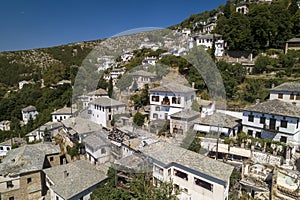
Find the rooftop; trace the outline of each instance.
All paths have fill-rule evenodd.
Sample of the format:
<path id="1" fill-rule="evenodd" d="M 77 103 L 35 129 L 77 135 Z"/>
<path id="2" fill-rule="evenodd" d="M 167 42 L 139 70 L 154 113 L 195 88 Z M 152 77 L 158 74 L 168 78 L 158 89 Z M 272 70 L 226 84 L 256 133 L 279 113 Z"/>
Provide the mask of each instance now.
<path id="1" fill-rule="evenodd" d="M 78 133 L 78 134 L 89 133 L 94 131 L 101 130 L 102 128 L 101 126 L 93 122 L 88 119 L 85 119 L 78 117 L 74 118 L 70 118 L 62 121 L 61 123 L 66 127 L 70 129 L 72 129 Z"/>
<path id="2" fill-rule="evenodd" d="M 273 100 L 269 100 L 265 102 L 250 106 L 244 109 L 246 111 L 250 111 L 262 113 L 267 114 L 272 114 L 276 115 L 287 116 L 291 117 L 300 118 L 300 108 L 290 103 L 285 102 L 275 99 Z"/>
<path id="3" fill-rule="evenodd" d="M 94 96 L 92 95 L 99 96 L 108 95 L 106 90 L 105 90 L 101 88 L 100 88 L 92 92 L 90 92 L 89 91 L 88 96 Z"/>
<path id="4" fill-rule="evenodd" d="M 156 77 L 156 74 L 142 70 L 138 70 L 140 71 L 136 71 L 131 73 L 133 76 L 137 76 L 150 77 Z"/>
<path id="5" fill-rule="evenodd" d="M 215 36 L 215 38 L 219 38 L 223 36 L 222 35 L 216 34 L 198 34 L 193 36 L 195 37 L 203 39 L 213 39 Z M 209 25 L 208 25 L 206 26 L 211 26 Z"/>
<path id="6" fill-rule="evenodd" d="M 22 109 L 22 112 L 27 112 L 36 111 L 37 110 L 35 106 L 29 105 L 31 106 L 26 107 Z"/>
<path id="7" fill-rule="evenodd" d="M 165 92 L 182 93 L 191 93 L 196 91 L 196 89 L 189 87 L 187 87 L 187 86 L 175 83 L 172 83 L 165 85 L 154 88 L 149 91 L 154 92 Z"/>
<path id="8" fill-rule="evenodd" d="M 148 170 L 153 170 L 149 166 L 148 160 L 142 155 L 138 154 L 134 154 L 130 155 L 120 159 L 121 160 L 116 160 L 115 164 L 116 164 L 118 170 L 122 171 L 123 170 L 129 170 L 135 172 L 143 171 L 147 170 L 146 168 L 150 169 Z"/>
<path id="9" fill-rule="evenodd" d="M 106 107 L 121 106 L 125 106 L 125 104 L 119 101 L 106 97 L 100 97 L 96 99 L 91 102 L 92 104 L 96 104 Z"/>
<path id="10" fill-rule="evenodd" d="M 200 113 L 193 110 L 184 110 L 177 112 L 169 116 L 172 118 L 188 119 L 193 118 L 201 115 L 200 114 Z"/>
<path id="11" fill-rule="evenodd" d="M 190 151 L 178 146 L 172 145 L 166 142 L 157 142 L 146 146 L 142 149 L 140 151 L 158 161 L 166 165 L 172 165 L 176 163 L 180 165 L 191 169 L 192 170 L 202 173 L 206 175 L 222 181 L 226 183 L 230 177 L 234 167 L 219 161 L 209 158 L 197 153 Z"/>
<path id="12" fill-rule="evenodd" d="M 294 38 L 287 40 L 288 43 L 295 42 L 300 42 L 300 38 Z"/>
<path id="13" fill-rule="evenodd" d="M 286 82 L 282 84 L 270 89 L 270 91 L 275 91 L 290 92 L 300 92 L 300 83 L 294 82 Z"/>
<path id="14" fill-rule="evenodd" d="M 83 138 L 83 142 L 88 148 L 93 150 L 93 152 L 95 152 L 101 148 L 105 146 L 109 146 L 111 144 L 109 140 L 107 139 L 108 133 L 109 132 L 105 133 L 104 134 L 104 130 L 101 130 L 94 132 Z"/>
<path id="15" fill-rule="evenodd" d="M 230 116 L 223 113 L 222 113 L 217 112 L 213 114 L 200 119 L 200 124 L 211 125 L 216 126 L 220 126 L 218 125 L 225 127 L 233 127 L 237 125 L 239 119 L 235 117 Z"/>
<path id="16" fill-rule="evenodd" d="M 60 149 L 58 145 L 50 144 L 39 143 L 37 144 L 29 145 L 25 145 L 21 147 L 14 149 L 10 150 L 7 155 L 2 161 L 0 165 L 0 174 L 3 175 L 16 175 L 29 172 L 40 170 L 42 170 L 44 165 L 45 156 L 47 155 L 56 154 L 60 153 Z"/>
<path id="17" fill-rule="evenodd" d="M 69 199 L 82 192 L 99 183 L 107 178 L 105 172 L 97 171 L 95 167 L 85 160 L 80 160 L 70 163 L 50 168 L 44 170 L 45 173 L 54 184 L 50 188 L 56 193 L 65 199 Z"/>
<path id="18" fill-rule="evenodd" d="M 74 109 L 70 107 L 64 107 L 62 108 L 57 110 L 51 113 L 51 115 L 56 115 L 71 114 L 77 112 L 77 109 Z"/>

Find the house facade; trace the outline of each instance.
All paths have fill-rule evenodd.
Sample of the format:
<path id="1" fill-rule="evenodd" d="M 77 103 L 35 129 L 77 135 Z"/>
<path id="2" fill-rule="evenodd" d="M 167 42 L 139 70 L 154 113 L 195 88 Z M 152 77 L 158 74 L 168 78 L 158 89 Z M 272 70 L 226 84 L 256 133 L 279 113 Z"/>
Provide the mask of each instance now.
<path id="1" fill-rule="evenodd" d="M 11 121 L 5 120 L 3 121 L 1 121 L 0 124 L 0 130 L 5 131 L 9 131 L 10 129 L 10 127 Z"/>
<path id="2" fill-rule="evenodd" d="M 142 89 L 145 85 L 146 84 L 150 84 L 154 83 L 157 79 L 157 78 L 156 74 L 152 73 L 142 70 L 139 70 L 141 71 L 138 71 L 131 73 L 134 81 L 136 81 L 138 88 L 138 89 Z"/>
<path id="3" fill-rule="evenodd" d="M 59 122 L 63 120 L 67 119 L 71 117 L 75 114 L 77 113 L 77 109 L 76 109 L 69 107 L 66 107 L 62 108 L 51 113 L 52 118 L 52 122 Z"/>
<path id="4" fill-rule="evenodd" d="M 212 49 L 213 43 L 215 43 L 215 56 L 220 57 L 224 55 L 225 43 L 221 35 L 217 34 L 199 34 L 191 36 L 191 40 L 192 42 L 194 41 L 196 42 L 196 46 L 203 46 L 205 50 Z M 192 47 L 192 44 L 190 44 L 190 47 Z"/>
<path id="5" fill-rule="evenodd" d="M 187 133 L 188 130 L 193 127 L 193 125 L 199 121 L 200 117 L 200 113 L 192 110 L 184 110 L 170 115 L 170 132 L 172 135 L 179 134 L 183 134 Z"/>
<path id="6" fill-rule="evenodd" d="M 182 85 L 175 83 L 171 83 L 164 86 L 160 86 L 152 89 L 150 91 L 150 120 L 163 119 L 161 120 L 170 119 L 170 115 L 183 110 L 183 109 L 187 109 L 191 107 L 192 103 L 192 101 L 195 97 L 195 89 Z"/>
<path id="7" fill-rule="evenodd" d="M 12 149 L 2 161 L 0 165 L 0 195 L 1 199 L 16 200 L 20 199 L 25 200 L 38 200 L 46 194 L 45 188 L 43 186 L 44 182 L 42 171 L 43 169 L 58 165 L 60 164 L 60 158 L 59 156 L 60 150 L 58 146 L 51 144 L 40 144 L 27 145 L 20 147 L 16 149 Z"/>
<path id="8" fill-rule="evenodd" d="M 91 194 L 98 186 L 100 182 L 104 181 L 107 177 L 105 173 L 96 169 L 95 166 L 91 165 L 88 161 L 84 160 L 79 160 L 74 162 L 63 165 L 58 166 L 43 170 L 45 174 L 46 186 L 49 191 L 51 200 L 86 200 L 90 199 Z"/>
<path id="9" fill-rule="evenodd" d="M 113 115 L 117 114 L 121 114 L 125 112 L 125 104 L 123 103 L 110 98 L 104 97 L 100 97 L 96 99 L 89 103 L 89 111 L 91 121 L 92 121 L 107 128 L 111 127 L 111 122 L 113 118 Z"/>
<path id="10" fill-rule="evenodd" d="M 159 142 L 143 147 L 140 151 L 152 159 L 153 167 L 153 184 L 158 186 L 160 182 L 167 182 L 172 181 L 174 189 L 178 189 L 180 192 L 178 196 L 179 199 L 192 199 L 223 200 L 228 199 L 230 176 L 233 170 L 233 167 L 227 164 L 205 157 L 202 155 L 165 142 Z"/>
<path id="11" fill-rule="evenodd" d="M 145 64 L 153 65 L 153 67 L 156 63 L 157 62 L 157 58 L 155 57 L 147 57 L 142 61 L 142 65 L 147 65 Z"/>
<path id="12" fill-rule="evenodd" d="M 285 50 L 285 55 L 288 51 L 289 50 L 300 50 L 300 38 L 291 38 L 293 39 L 288 39 L 290 40 L 286 41 L 284 52 Z"/>
<path id="13" fill-rule="evenodd" d="M 105 130 L 101 130 L 90 134 L 82 139 L 83 143 L 84 144 L 87 157 L 87 160 L 89 160 L 91 164 L 95 164 L 96 165 L 105 163 L 110 161 L 111 153 L 111 145 L 110 141 L 106 138 L 108 134 L 103 132 Z"/>
<path id="14" fill-rule="evenodd" d="M 291 145 L 295 148 L 299 147 L 300 143 L 300 128 L 299 124 L 300 118 L 300 108 L 292 104 L 275 99 L 276 100 L 271 100 L 248 107 L 244 109 L 243 114 L 242 123 L 243 127 L 243 131 L 249 135 L 259 138 L 266 138 L 277 141 L 283 142 Z"/>
<path id="15" fill-rule="evenodd" d="M 287 82 L 277 86 L 270 89 L 270 100 L 278 99 L 279 100 L 297 105 L 298 106 L 300 106 L 300 83 L 294 82 Z"/>
<path id="16" fill-rule="evenodd" d="M 34 119 L 33 120 L 35 119 L 37 114 L 38 114 L 37 110 L 35 106 L 29 106 L 27 107 L 22 109 L 21 111 L 22 115 L 22 119 L 25 125 L 26 124 L 27 124 L 30 119 Z"/>

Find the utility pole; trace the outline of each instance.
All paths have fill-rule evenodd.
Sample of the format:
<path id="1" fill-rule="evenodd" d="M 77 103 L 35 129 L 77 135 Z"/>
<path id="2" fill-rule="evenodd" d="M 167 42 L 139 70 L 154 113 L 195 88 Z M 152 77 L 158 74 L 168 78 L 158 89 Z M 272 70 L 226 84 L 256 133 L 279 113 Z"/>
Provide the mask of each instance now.
<path id="1" fill-rule="evenodd" d="M 220 125 L 218 124 L 217 138 L 216 152 L 216 161 L 218 158 L 218 150 L 219 136 L 219 130 L 220 132 L 219 128 L 220 130 Z"/>

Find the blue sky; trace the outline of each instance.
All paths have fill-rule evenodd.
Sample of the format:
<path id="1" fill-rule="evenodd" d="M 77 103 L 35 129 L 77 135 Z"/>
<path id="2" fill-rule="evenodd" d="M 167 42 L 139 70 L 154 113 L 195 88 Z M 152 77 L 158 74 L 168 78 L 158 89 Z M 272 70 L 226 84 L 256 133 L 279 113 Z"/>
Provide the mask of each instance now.
<path id="1" fill-rule="evenodd" d="M 0 28 L 0 51 L 20 50 L 59 45 L 74 42 L 85 41 L 106 38 L 131 29 L 145 27 L 167 27 L 179 23 L 192 14 L 200 13 L 200 12 L 217 8 L 220 4 L 225 4 L 226 0 L 154 0 L 150 1 L 136 0 L 110 0 L 108 1 L 96 0 L 10 0 L 10 1 L 4 0 L 0 2 Z"/>

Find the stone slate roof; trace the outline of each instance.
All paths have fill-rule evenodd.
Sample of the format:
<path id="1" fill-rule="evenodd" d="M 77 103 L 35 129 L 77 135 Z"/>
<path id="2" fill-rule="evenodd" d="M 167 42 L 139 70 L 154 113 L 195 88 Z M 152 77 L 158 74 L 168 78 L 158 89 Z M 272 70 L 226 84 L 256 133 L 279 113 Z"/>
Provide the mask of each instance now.
<path id="1" fill-rule="evenodd" d="M 61 121 L 62 124 L 69 129 L 71 129 L 79 134 L 90 133 L 99 130 L 103 129 L 102 128 L 101 126 L 93 122 L 88 119 L 85 119 L 78 117 L 74 118 L 69 118 L 65 120 Z"/>
<path id="2" fill-rule="evenodd" d="M 218 38 L 222 37 L 222 35 L 216 34 L 198 34 L 194 35 L 194 37 L 202 39 L 213 39 L 213 37 Z"/>
<path id="3" fill-rule="evenodd" d="M 107 178 L 106 173 L 96 170 L 95 166 L 91 165 L 87 160 L 80 160 L 74 162 L 63 165 L 61 165 L 43 170 L 45 173 L 54 184 L 50 188 L 56 193 L 65 199 L 69 199 L 82 192 L 99 183 Z M 65 173 L 67 174 L 65 178 Z"/>
<path id="4" fill-rule="evenodd" d="M 219 126 L 231 128 L 239 124 L 239 119 L 235 117 L 228 115 L 227 115 L 223 113 L 218 113 L 218 112 L 211 115 L 206 116 L 205 118 L 201 118 L 200 123 L 201 124 L 216 126 L 221 125 Z"/>
<path id="5" fill-rule="evenodd" d="M 100 130 L 93 133 L 89 134 L 87 134 L 89 135 L 83 138 L 83 143 L 90 149 L 94 152 L 95 152 L 103 147 L 107 146 L 110 147 L 110 142 L 107 138 L 108 133 L 104 133 L 104 130 Z"/>
<path id="6" fill-rule="evenodd" d="M 142 70 L 138 70 L 140 71 L 136 71 L 131 73 L 133 77 L 134 76 L 138 76 L 149 77 L 156 77 L 156 74 Z"/>
<path id="7" fill-rule="evenodd" d="M 172 118 L 188 119 L 193 118 L 198 116 L 199 118 L 200 114 L 200 113 L 193 110 L 184 110 L 177 112 L 169 116 Z"/>
<path id="8" fill-rule="evenodd" d="M 206 175 L 222 181 L 226 184 L 231 175 L 234 167 L 219 161 L 215 160 L 194 152 L 188 150 L 181 147 L 170 144 L 166 142 L 160 142 L 145 146 L 142 150 L 141 148 L 140 151 L 149 156 L 155 160 L 164 164 L 167 166 L 171 166 L 175 163 Z"/>
<path id="9" fill-rule="evenodd" d="M 92 104 L 96 104 L 106 107 L 121 106 L 125 106 L 125 104 L 119 101 L 106 97 L 100 97 L 96 99 L 91 102 Z"/>
<path id="10" fill-rule="evenodd" d="M 296 42 L 298 42 L 296 43 L 300 42 L 300 38 L 293 38 L 286 41 L 289 43 Z"/>
<path id="11" fill-rule="evenodd" d="M 293 117 L 300 118 L 300 108 L 290 103 L 285 102 L 275 99 L 276 100 L 271 100 L 261 103 L 248 107 L 243 110 L 247 111 L 250 111 L 267 114 L 271 114 L 276 115 Z"/>
<path id="12" fill-rule="evenodd" d="M 152 171 L 152 168 L 148 161 L 143 155 L 139 154 L 134 154 L 130 155 L 120 159 L 121 160 L 116 160 L 114 164 L 116 165 L 118 171 L 119 170 L 121 171 L 126 170 L 124 171 L 128 170 L 132 172 L 139 172 Z"/>
<path id="13" fill-rule="evenodd" d="M 106 90 L 105 90 L 101 88 L 99 88 L 99 89 L 92 92 L 90 92 L 89 91 L 88 96 L 94 96 L 92 95 L 99 96 L 108 95 Z"/>
<path id="14" fill-rule="evenodd" d="M 29 112 L 36 111 L 37 110 L 35 106 L 29 105 L 31 106 L 26 107 L 22 109 L 22 112 Z"/>
<path id="15" fill-rule="evenodd" d="M 300 83 L 294 82 L 287 82 L 285 83 L 284 83 L 275 87 L 270 89 L 270 91 L 285 92 L 300 92 Z"/>
<path id="16" fill-rule="evenodd" d="M 65 107 L 60 109 L 59 109 L 51 113 L 51 115 L 56 115 L 71 114 L 77 112 L 77 109 L 72 108 L 72 109 L 69 107 Z"/>
<path id="17" fill-rule="evenodd" d="M 5 175 L 18 175 L 24 173 L 42 170 L 43 168 L 45 157 L 47 155 L 56 154 L 60 153 L 60 149 L 58 145 L 38 143 L 38 144 L 29 145 L 25 145 L 21 147 L 14 149 L 10 150 L 7 155 L 2 161 L 0 165 L 0 174 Z"/>
<path id="18" fill-rule="evenodd" d="M 196 89 L 189 87 L 187 87 L 187 86 L 175 83 L 172 83 L 165 85 L 154 88 L 149 91 L 152 92 L 164 92 L 181 93 L 191 93 L 196 91 Z"/>

